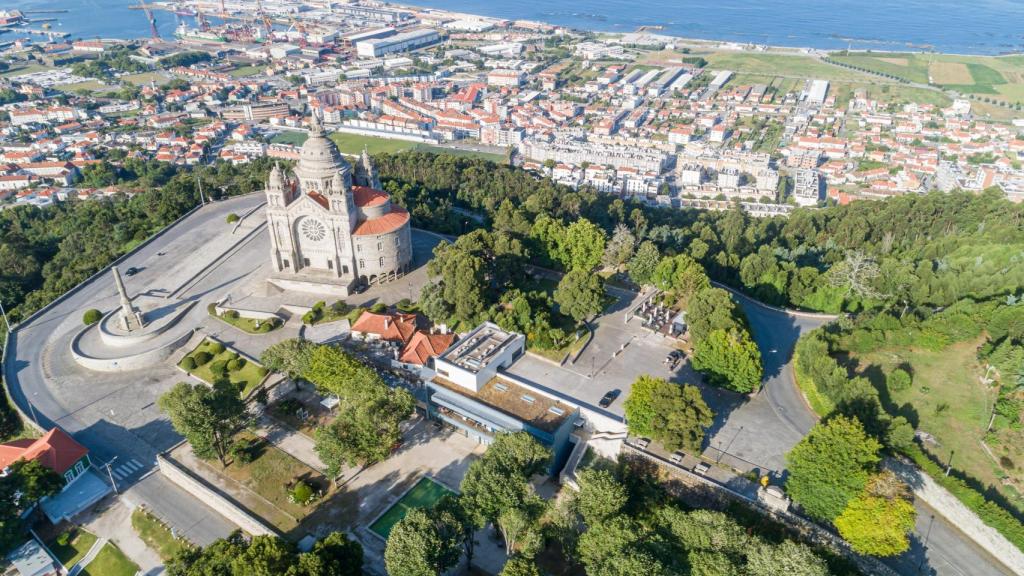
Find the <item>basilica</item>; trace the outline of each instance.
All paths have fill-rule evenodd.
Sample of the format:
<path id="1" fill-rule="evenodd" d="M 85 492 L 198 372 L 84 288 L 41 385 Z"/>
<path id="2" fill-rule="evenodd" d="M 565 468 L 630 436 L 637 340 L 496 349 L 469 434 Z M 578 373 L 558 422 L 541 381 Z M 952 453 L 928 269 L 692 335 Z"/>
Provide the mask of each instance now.
<path id="1" fill-rule="evenodd" d="M 271 170 L 266 191 L 266 214 L 271 243 L 272 274 L 268 281 L 281 288 L 346 297 L 356 287 L 392 281 L 408 272 L 412 255 L 409 213 L 403 208 L 392 204 L 390 196 L 381 190 L 375 168 L 365 150 L 354 167 L 342 157 L 337 147 L 325 134 L 319 119 L 313 114 L 310 134 L 302 147 L 297 165 L 290 175 L 276 166 Z"/>

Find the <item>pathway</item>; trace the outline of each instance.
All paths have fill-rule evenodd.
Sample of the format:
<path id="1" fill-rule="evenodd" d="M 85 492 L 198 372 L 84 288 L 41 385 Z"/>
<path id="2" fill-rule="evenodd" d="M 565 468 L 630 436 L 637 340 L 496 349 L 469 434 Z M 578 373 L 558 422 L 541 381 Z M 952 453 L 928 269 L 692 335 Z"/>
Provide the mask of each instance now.
<path id="1" fill-rule="evenodd" d="M 313 440 L 305 435 L 279 423 L 268 416 L 261 415 L 254 432 L 291 456 L 322 473 L 326 473 L 327 466 L 323 462 L 315 450 L 315 444 Z"/>
<path id="2" fill-rule="evenodd" d="M 96 540 L 90 549 L 68 572 L 69 576 L 77 576 L 87 565 L 93 561 L 107 543 L 109 541 L 106 537 L 101 537 Z"/>

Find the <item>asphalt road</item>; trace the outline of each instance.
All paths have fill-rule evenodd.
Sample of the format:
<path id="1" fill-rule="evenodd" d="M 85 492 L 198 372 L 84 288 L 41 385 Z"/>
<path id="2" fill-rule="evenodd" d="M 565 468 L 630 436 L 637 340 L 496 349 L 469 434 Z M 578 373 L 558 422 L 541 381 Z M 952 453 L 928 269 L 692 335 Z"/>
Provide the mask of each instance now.
<path id="1" fill-rule="evenodd" d="M 156 455 L 178 436 L 167 426 L 132 427 L 117 423 L 128 412 L 156 410 L 151 401 L 142 406 L 133 406 L 130 398 L 119 394 L 122 388 L 104 388 L 108 379 L 105 375 L 96 375 L 95 389 L 102 390 L 102 396 L 94 397 L 91 382 L 78 380 L 83 387 L 80 393 L 70 393 L 67 387 L 56 385 L 58 381 L 77 379 L 60 359 L 69 335 L 80 327 L 82 311 L 92 307 L 109 310 L 115 300 L 115 289 L 109 275 L 102 275 L 39 316 L 19 326 L 9 342 L 11 361 L 4 366 L 4 374 L 11 396 L 21 409 L 46 429 L 58 424 L 89 449 L 92 461 L 98 468 L 111 462 L 109 475 L 103 468 L 101 474 L 115 477 L 118 489 L 132 502 L 145 504 L 179 533 L 197 544 L 206 544 L 235 530 L 234 525 L 154 471 Z M 141 269 L 138 274 L 125 280 L 131 294 L 154 287 L 157 293 L 174 287 L 159 285 L 168 268 L 193 258 L 195 254 L 159 254 L 170 246 L 195 236 L 199 231 L 220 228 L 229 212 L 241 213 L 264 200 L 258 194 L 207 205 L 129 257 L 119 266 L 122 272 L 132 266 Z M 96 418 L 101 413 L 111 418 Z"/>
<path id="2" fill-rule="evenodd" d="M 794 346 L 800 334 L 827 323 L 833 316 L 790 312 L 768 307 L 743 295 L 730 290 L 740 302 L 749 319 L 754 336 L 761 350 L 765 371 L 765 378 L 760 395 L 764 395 L 780 420 L 803 437 L 818 420 L 804 400 L 795 381 L 790 363 Z M 919 500 L 914 500 L 918 515 L 910 551 L 884 562 L 891 568 L 904 575 L 955 576 L 1008 576 L 1013 574 L 989 554 L 977 546 L 944 518 Z"/>

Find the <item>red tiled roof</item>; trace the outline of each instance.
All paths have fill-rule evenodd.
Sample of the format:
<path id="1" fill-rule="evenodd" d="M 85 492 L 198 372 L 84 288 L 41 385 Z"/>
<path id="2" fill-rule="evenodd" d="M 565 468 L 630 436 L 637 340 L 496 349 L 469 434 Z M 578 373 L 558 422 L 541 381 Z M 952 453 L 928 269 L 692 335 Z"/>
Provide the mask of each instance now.
<path id="1" fill-rule="evenodd" d="M 410 220 L 410 215 L 405 209 L 397 206 L 392 206 L 389 213 L 378 218 L 370 219 L 364 221 L 359 224 L 353 232 L 354 235 L 374 235 L 387 233 L 397 230 L 403 226 L 407 225 Z"/>
<path id="2" fill-rule="evenodd" d="M 34 440 L 28 439 L 18 440 L 0 445 L 0 469 L 4 468 L 21 459 L 36 460 L 48 468 L 60 474 L 64 473 L 88 453 L 88 449 L 81 445 L 67 434 L 58 428 L 54 428 L 41 438 Z"/>
<path id="3" fill-rule="evenodd" d="M 396 341 L 407 343 L 417 330 L 415 314 L 378 314 L 370 312 L 364 312 L 351 327 L 351 331 L 377 335 L 383 340 Z"/>
<path id="4" fill-rule="evenodd" d="M 423 331 L 417 331 L 403 349 L 400 356 L 400 361 L 404 363 L 419 365 L 425 365 L 430 357 L 438 356 L 445 350 L 452 345 L 455 339 L 455 334 L 430 334 Z"/>
<path id="5" fill-rule="evenodd" d="M 360 207 L 369 207 L 382 205 L 389 200 L 389 195 L 382 191 L 367 187 L 361 186 L 353 186 L 352 188 L 354 203 Z"/>
<path id="6" fill-rule="evenodd" d="M 308 193 L 308 196 L 319 204 L 325 209 L 329 209 L 329 200 L 324 196 L 318 192 L 312 191 Z"/>

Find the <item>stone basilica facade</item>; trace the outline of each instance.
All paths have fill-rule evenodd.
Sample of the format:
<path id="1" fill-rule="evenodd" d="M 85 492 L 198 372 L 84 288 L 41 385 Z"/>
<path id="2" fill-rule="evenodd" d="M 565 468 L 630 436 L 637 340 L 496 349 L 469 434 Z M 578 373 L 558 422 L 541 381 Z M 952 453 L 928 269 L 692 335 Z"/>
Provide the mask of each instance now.
<path id="1" fill-rule="evenodd" d="M 409 270 L 412 254 L 409 212 L 391 203 L 390 196 L 381 190 L 376 172 L 365 150 L 354 168 L 343 158 L 335 144 L 327 138 L 319 121 L 314 114 L 309 136 L 301 149 L 299 160 L 292 174 L 286 175 L 277 165 L 271 170 L 266 191 L 266 212 L 271 243 L 271 264 L 274 272 L 269 281 L 280 288 L 328 294 L 345 298 L 357 284 L 369 285 L 391 281 L 405 274 Z"/>

